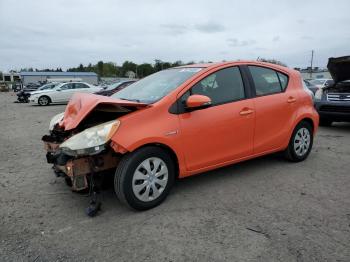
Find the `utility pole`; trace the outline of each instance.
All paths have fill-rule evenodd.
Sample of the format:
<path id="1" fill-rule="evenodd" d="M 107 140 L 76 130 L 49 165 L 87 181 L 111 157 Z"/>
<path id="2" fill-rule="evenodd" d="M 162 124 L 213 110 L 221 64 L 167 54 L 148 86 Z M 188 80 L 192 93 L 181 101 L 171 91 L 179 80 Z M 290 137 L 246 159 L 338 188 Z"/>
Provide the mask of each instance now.
<path id="1" fill-rule="evenodd" d="M 312 50 L 311 57 L 311 62 L 310 75 L 310 79 L 312 79 L 312 76 L 313 64 L 314 50 Z"/>

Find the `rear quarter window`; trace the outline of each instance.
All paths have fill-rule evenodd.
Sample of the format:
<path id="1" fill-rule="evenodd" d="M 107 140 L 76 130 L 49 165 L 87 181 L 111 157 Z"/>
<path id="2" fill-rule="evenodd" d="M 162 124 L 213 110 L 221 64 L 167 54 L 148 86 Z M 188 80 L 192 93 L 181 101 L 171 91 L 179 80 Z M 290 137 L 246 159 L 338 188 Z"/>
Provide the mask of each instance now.
<path id="1" fill-rule="evenodd" d="M 287 88 L 288 84 L 288 76 L 280 72 L 277 72 L 277 74 L 279 78 L 282 90 L 284 91 Z"/>

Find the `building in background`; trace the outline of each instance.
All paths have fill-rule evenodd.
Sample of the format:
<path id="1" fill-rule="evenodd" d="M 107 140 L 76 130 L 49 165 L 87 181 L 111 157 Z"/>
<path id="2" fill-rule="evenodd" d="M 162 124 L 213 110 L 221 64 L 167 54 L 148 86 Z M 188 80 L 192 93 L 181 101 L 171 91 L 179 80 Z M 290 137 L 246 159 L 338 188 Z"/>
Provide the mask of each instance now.
<path id="1" fill-rule="evenodd" d="M 5 86 L 7 90 L 10 89 L 16 89 L 16 86 L 18 86 L 18 88 L 21 88 L 21 79 L 20 74 L 16 72 L 11 71 L 8 73 L 2 73 L 2 78 L 0 78 L 0 83 L 1 81 L 2 86 Z"/>
<path id="2" fill-rule="evenodd" d="M 0 79 L 0 81 L 6 82 L 8 83 L 20 81 L 20 74 L 15 72 L 11 72 L 9 73 L 3 73 L 2 75 L 2 79 Z"/>
<path id="3" fill-rule="evenodd" d="M 30 83 L 42 83 L 58 81 L 60 82 L 65 81 L 79 81 L 86 82 L 95 85 L 99 84 L 98 83 L 98 77 L 96 73 L 92 72 L 20 72 L 19 74 L 22 81 L 23 85 L 26 85 Z"/>

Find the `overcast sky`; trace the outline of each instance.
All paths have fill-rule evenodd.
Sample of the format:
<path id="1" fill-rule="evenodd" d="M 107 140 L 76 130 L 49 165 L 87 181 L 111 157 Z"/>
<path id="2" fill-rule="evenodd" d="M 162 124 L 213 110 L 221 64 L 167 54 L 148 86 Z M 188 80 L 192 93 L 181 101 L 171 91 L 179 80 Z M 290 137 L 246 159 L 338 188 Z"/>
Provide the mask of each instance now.
<path id="1" fill-rule="evenodd" d="M 335 56 L 350 55 L 350 0 L 329 1 L 315 0 L 301 1 L 273 0 L 216 0 L 186 1 L 149 0 L 145 1 L 129 0 L 19 0 L 0 0 L 0 70 L 5 71 L 27 67 L 40 68 L 72 67 L 80 64 L 95 63 L 100 60 L 114 62 L 120 65 L 125 59 L 139 63 L 146 62 L 153 63 L 154 59 L 160 59 L 166 61 L 212 61 L 265 58 L 274 58 L 286 63 L 290 67 L 310 65 L 311 49 L 315 50 L 315 66 L 325 67 L 328 57 Z"/>

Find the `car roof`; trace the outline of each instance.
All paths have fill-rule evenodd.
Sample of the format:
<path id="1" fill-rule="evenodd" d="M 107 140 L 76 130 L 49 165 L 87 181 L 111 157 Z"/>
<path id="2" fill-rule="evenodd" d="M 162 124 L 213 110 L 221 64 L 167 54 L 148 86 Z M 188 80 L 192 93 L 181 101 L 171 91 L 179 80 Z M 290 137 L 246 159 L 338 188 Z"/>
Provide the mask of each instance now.
<path id="1" fill-rule="evenodd" d="M 223 66 L 228 65 L 237 65 L 246 64 L 269 67 L 277 69 L 283 71 L 295 71 L 291 69 L 284 66 L 279 65 L 270 63 L 263 62 L 252 60 L 240 60 L 238 61 L 216 62 L 210 63 L 202 63 L 186 65 L 175 67 L 176 68 L 205 68 L 209 69 Z"/>
<path id="2" fill-rule="evenodd" d="M 70 82 L 63 82 L 59 84 L 63 84 L 76 83 L 80 83 L 89 84 L 86 82 L 77 81 L 74 81 Z"/>

